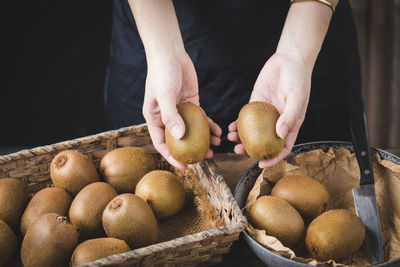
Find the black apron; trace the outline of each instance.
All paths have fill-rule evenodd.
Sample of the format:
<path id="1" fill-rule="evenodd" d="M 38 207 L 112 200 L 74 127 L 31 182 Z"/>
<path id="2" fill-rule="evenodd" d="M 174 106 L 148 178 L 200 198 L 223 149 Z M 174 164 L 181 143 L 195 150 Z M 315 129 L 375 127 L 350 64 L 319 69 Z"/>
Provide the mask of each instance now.
<path id="1" fill-rule="evenodd" d="M 226 140 L 227 126 L 236 119 L 241 107 L 248 102 L 257 76 L 267 60 L 275 52 L 291 1 L 273 0 L 175 0 L 174 4 L 186 50 L 193 61 L 198 76 L 200 104 L 205 111 L 223 130 L 222 146 L 216 151 L 232 151 L 233 145 Z M 347 0 L 341 0 L 337 7 L 313 72 L 310 101 L 305 120 L 300 130 L 296 143 L 323 140 L 351 140 L 349 128 L 349 107 L 354 105 L 350 99 L 360 98 L 360 71 L 356 35 L 350 6 Z M 124 0 L 114 0 L 113 11 L 113 23 L 109 61 L 104 92 L 106 115 L 109 129 L 113 129 L 145 122 L 142 113 L 146 73 L 146 60 L 143 46 L 134 21 L 128 2 Z"/>

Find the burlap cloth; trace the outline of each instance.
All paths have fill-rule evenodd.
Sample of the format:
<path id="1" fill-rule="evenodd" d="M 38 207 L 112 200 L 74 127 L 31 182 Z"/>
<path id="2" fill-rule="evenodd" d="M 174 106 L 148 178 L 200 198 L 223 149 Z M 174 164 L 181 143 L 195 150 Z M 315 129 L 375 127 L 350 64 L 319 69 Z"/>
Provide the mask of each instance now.
<path id="1" fill-rule="evenodd" d="M 179 213 L 167 219 L 158 221 L 159 233 L 156 243 L 167 241 L 177 238 L 197 233 L 225 225 L 224 221 L 221 218 L 208 198 L 204 188 L 199 185 L 199 177 L 195 174 L 193 170 L 189 169 L 182 171 L 166 164 L 165 162 L 159 163 L 158 169 L 168 170 L 176 175 L 181 180 L 186 192 L 185 206 Z"/>
<path id="2" fill-rule="evenodd" d="M 355 154 L 344 148 L 335 149 L 331 148 L 326 152 L 315 150 L 300 154 L 294 157 L 290 163 L 283 161 L 279 164 L 271 168 L 264 169 L 250 193 L 243 211 L 245 213 L 259 196 L 270 194 L 273 185 L 283 176 L 293 174 L 299 174 L 311 176 L 325 186 L 329 193 L 329 200 L 326 210 L 339 208 L 346 209 L 355 214 L 352 189 L 359 186 L 360 173 Z M 372 155 L 378 207 L 380 217 L 382 236 L 385 254 L 385 262 L 400 257 L 400 165 L 386 160 L 381 160 L 378 153 Z M 358 252 L 347 258 L 336 262 L 332 260 L 321 262 L 311 258 L 305 247 L 304 236 L 293 249 L 284 246 L 274 237 L 266 235 L 264 230 L 258 230 L 249 225 L 247 230 L 253 238 L 272 251 L 285 257 L 301 262 L 316 266 L 366 266 L 372 264 L 364 244 Z"/>

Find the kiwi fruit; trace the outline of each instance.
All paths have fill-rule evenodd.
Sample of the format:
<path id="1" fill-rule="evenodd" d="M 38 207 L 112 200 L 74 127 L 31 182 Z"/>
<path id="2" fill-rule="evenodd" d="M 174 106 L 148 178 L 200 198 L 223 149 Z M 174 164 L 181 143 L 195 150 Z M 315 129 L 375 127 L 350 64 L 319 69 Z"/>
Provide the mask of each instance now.
<path id="1" fill-rule="evenodd" d="M 297 209 L 304 219 L 311 220 L 316 217 L 322 213 L 328 201 L 328 193 L 324 186 L 320 183 L 314 179 L 310 177 L 301 175 L 292 175 L 290 176 L 286 176 L 280 179 L 272 189 L 271 195 L 285 200 L 290 203 L 293 207 Z"/>
<path id="2" fill-rule="evenodd" d="M 262 196 L 256 200 L 250 208 L 247 214 L 247 217 L 251 225 L 256 228 L 261 230 L 265 230 L 266 234 L 276 237 L 284 246 L 292 247 L 299 241 L 304 231 L 304 222 L 297 210 L 284 200 L 273 196 Z"/>
<path id="3" fill-rule="evenodd" d="M 10 227 L 2 220 L 0 218 L 0 267 L 2 267 L 6 265 L 13 257 L 16 253 L 18 245 L 17 237 Z"/>
<path id="4" fill-rule="evenodd" d="M 64 266 L 69 266 L 69 262 L 72 254 L 75 248 L 78 244 L 78 233 L 74 226 L 69 223 L 66 216 L 61 216 L 55 213 L 47 213 L 38 218 L 29 228 L 24 237 L 21 248 L 21 256 L 22 262 L 25 267 L 34 267 L 39 266 L 43 267 Z"/>
<path id="5" fill-rule="evenodd" d="M 165 134 L 167 147 L 174 159 L 184 164 L 190 164 L 200 162 L 205 158 L 210 146 L 210 130 L 207 117 L 201 108 L 193 103 L 185 102 L 177 105 L 177 109 L 185 124 L 185 135 L 180 139 L 176 139 L 166 128 Z"/>
<path id="6" fill-rule="evenodd" d="M 33 197 L 29 202 L 22 216 L 20 226 L 21 233 L 24 235 L 29 227 L 42 215 L 48 213 L 56 213 L 62 216 L 67 216 L 72 200 L 71 195 L 65 190 L 61 188 L 55 187 L 53 188 L 45 188 L 36 193 Z"/>
<path id="7" fill-rule="evenodd" d="M 79 152 L 74 150 L 66 150 L 57 154 L 52 161 L 50 165 L 50 175 L 54 185 L 62 188 L 75 195 L 84 187 L 88 184 L 99 181 L 99 177 L 97 172 L 91 160 L 89 160 L 86 156 Z"/>
<path id="8" fill-rule="evenodd" d="M 285 144 L 285 140 L 280 138 L 276 133 L 276 124 L 280 115 L 276 108 L 271 104 L 265 102 L 257 101 L 246 104 L 240 111 L 237 122 L 237 128 L 239 137 L 245 149 L 249 156 L 255 159 L 262 160 L 275 157 L 280 154 Z"/>
<path id="9" fill-rule="evenodd" d="M 157 162 L 153 156 L 143 148 L 137 147 L 125 147 L 113 150 L 107 153 L 102 159 L 100 165 L 100 172 L 106 182 L 112 185 L 118 193 L 133 193 L 138 182 L 145 174 L 155 169 L 156 169 Z"/>
<path id="10" fill-rule="evenodd" d="M 133 194 L 126 193 L 117 196 L 108 204 L 103 213 L 102 220 L 104 229 L 108 237 L 112 237 L 124 240 L 132 249 L 147 246 L 152 244 L 156 241 L 158 233 L 158 225 L 154 213 L 144 200 Z"/>
<path id="11" fill-rule="evenodd" d="M 84 242 L 78 245 L 74 251 L 71 260 L 71 266 L 75 266 L 94 261 L 105 257 L 130 251 L 130 249 L 126 242 L 122 240 L 114 238 L 97 238 L 95 239 L 91 239 Z"/>
<path id="12" fill-rule="evenodd" d="M 365 227 L 360 218 L 346 210 L 342 209 L 337 209 L 335 210 L 330 210 L 322 214 L 313 220 L 307 229 L 305 242 L 307 249 L 313 258 L 320 260 L 327 260 L 332 259 L 337 260 L 350 256 L 360 248 L 365 238 Z"/>
<path id="13" fill-rule="evenodd" d="M 77 227 L 81 235 L 85 237 L 96 237 L 105 236 L 102 224 L 102 213 L 107 205 L 117 194 L 115 190 L 108 184 L 103 182 L 96 182 L 90 184 L 85 187 L 77 194 L 72 203 L 69 212 L 69 216 L 71 223 Z"/>
<path id="14" fill-rule="evenodd" d="M 14 229 L 17 228 L 20 221 L 21 216 L 28 201 L 28 197 L 23 184 L 19 181 L 13 178 L 5 178 L 0 180 L 0 219 L 6 222 L 8 226 Z"/>
<path id="15" fill-rule="evenodd" d="M 135 194 L 146 201 L 152 209 L 157 219 L 160 220 L 168 218 L 179 212 L 185 204 L 185 189 L 177 176 L 170 172 L 161 170 L 155 170 L 145 175 L 139 182 L 136 187 Z"/>

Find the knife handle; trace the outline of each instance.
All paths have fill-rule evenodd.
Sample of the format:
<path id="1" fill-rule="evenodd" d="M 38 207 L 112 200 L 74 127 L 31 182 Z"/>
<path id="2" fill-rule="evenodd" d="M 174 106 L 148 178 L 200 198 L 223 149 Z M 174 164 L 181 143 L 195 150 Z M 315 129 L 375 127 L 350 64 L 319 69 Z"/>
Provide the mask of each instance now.
<path id="1" fill-rule="evenodd" d="M 361 111 L 353 111 L 351 121 L 351 129 L 353 144 L 355 151 L 360 170 L 360 185 L 374 184 L 374 178 L 373 173 L 371 156 L 369 140 L 365 112 Z"/>

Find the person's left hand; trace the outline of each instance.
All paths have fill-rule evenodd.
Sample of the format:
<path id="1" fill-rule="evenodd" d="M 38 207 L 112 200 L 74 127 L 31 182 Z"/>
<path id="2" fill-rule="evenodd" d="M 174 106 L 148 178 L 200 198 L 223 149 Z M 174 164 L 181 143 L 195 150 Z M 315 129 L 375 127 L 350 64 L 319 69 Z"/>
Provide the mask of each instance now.
<path id="1" fill-rule="evenodd" d="M 266 62 L 257 79 L 249 102 L 258 101 L 262 101 L 267 102 L 275 106 L 281 114 L 276 124 L 276 132 L 280 138 L 286 138 L 285 144 L 283 150 L 277 157 L 259 162 L 259 168 L 265 168 L 275 165 L 289 154 L 296 140 L 300 127 L 304 120 L 310 94 L 311 78 L 312 69 L 299 57 L 295 55 L 291 55 L 277 52 Z M 235 142 L 240 142 L 237 130 L 237 121 L 230 123 L 229 128 L 228 140 Z M 237 144 L 233 151 L 238 154 L 245 154 L 246 152 L 242 144 Z"/>

